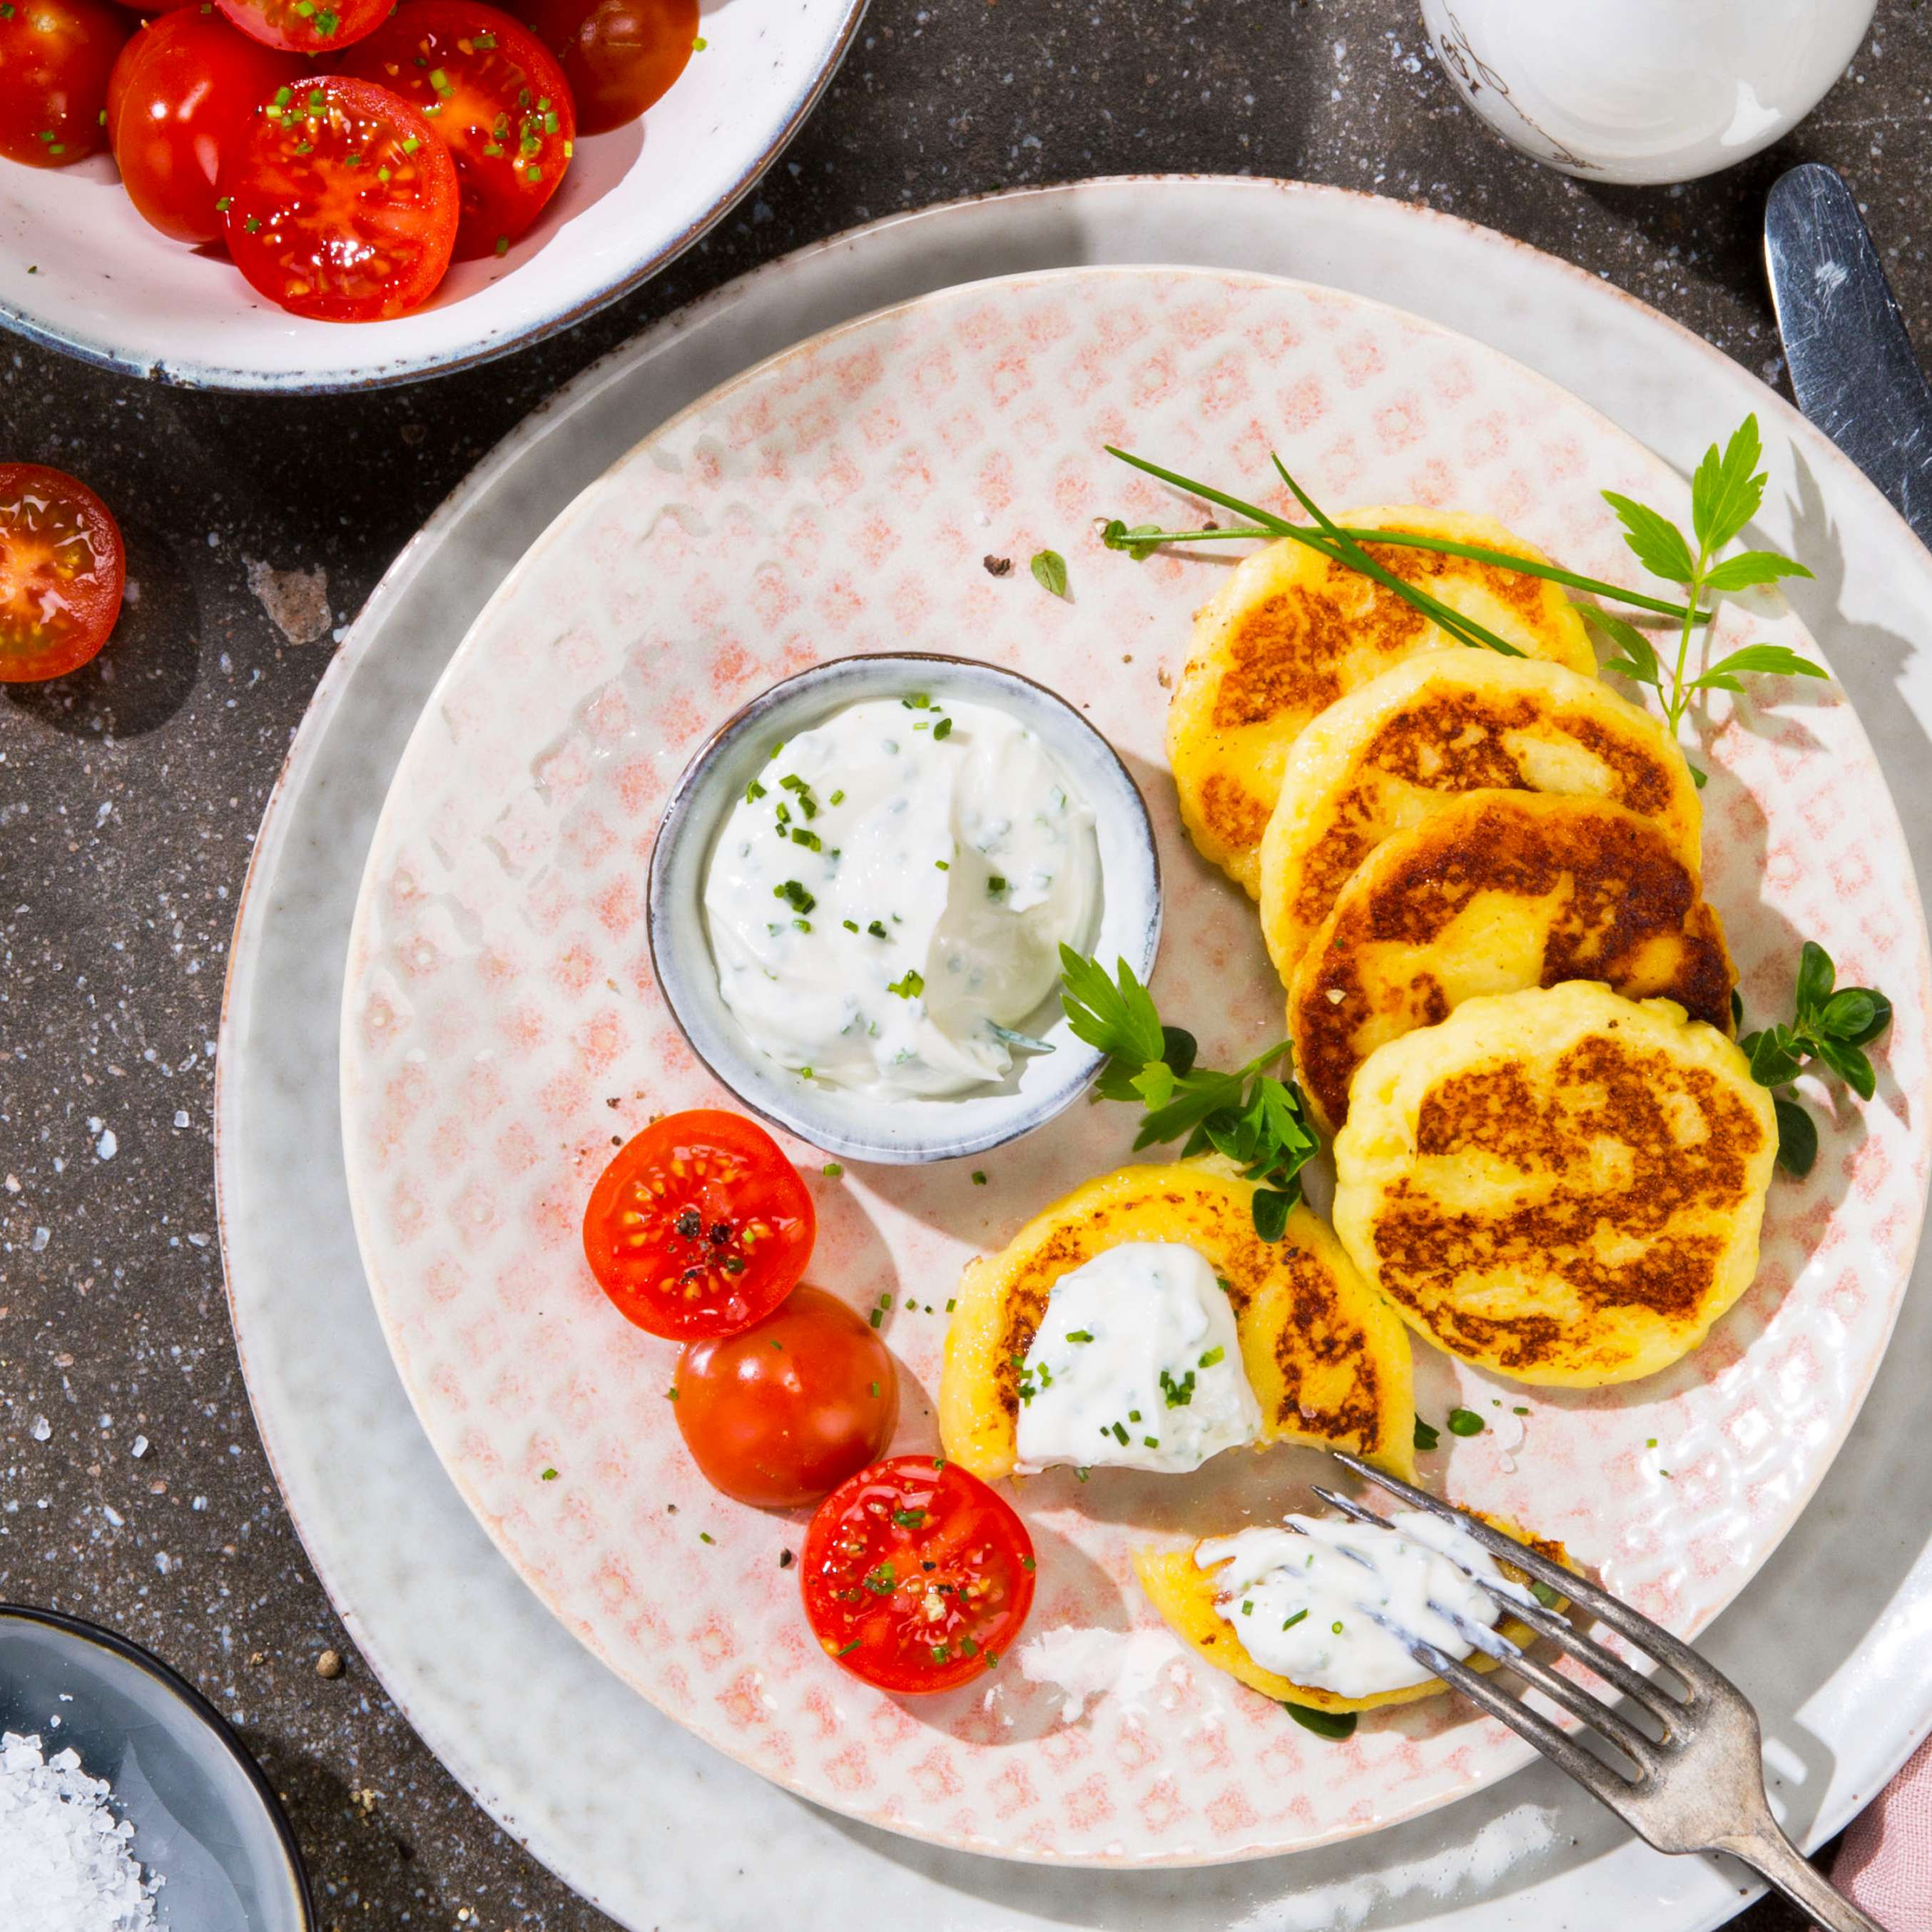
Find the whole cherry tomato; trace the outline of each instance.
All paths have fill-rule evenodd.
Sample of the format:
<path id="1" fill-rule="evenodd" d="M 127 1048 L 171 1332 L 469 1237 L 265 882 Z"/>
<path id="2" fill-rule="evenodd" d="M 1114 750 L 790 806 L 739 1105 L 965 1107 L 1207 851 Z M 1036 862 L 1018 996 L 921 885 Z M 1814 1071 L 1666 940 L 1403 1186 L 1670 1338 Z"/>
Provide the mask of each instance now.
<path id="1" fill-rule="evenodd" d="M 250 39 L 218 13 L 190 10 L 166 14 L 134 36 L 116 65 L 109 101 L 109 127 L 124 184 L 136 208 L 151 224 L 176 240 L 199 244 L 220 238 L 225 225 L 217 207 L 218 174 L 224 156 L 242 137 L 260 104 L 304 75 L 302 59 Z"/>
<path id="2" fill-rule="evenodd" d="M 61 167 L 79 160 L 106 146 L 105 111 L 110 74 L 134 25 L 128 14 L 103 0 L 0 0 L 0 156 L 33 166 Z"/>
<path id="3" fill-rule="evenodd" d="M 507 14 L 472 0 L 405 0 L 387 21 L 350 52 L 340 70 L 391 88 L 421 109 L 449 148 L 458 171 L 462 205 L 454 252 L 458 260 L 502 253 L 530 227 L 560 183 L 572 152 L 575 111 L 561 66 L 530 32 Z"/>
<path id="4" fill-rule="evenodd" d="M 592 1191 L 583 1225 L 586 1259 L 598 1282 L 626 1318 L 653 1334 L 682 1340 L 732 1334 L 763 1318 L 785 1298 L 802 1276 L 816 1238 L 815 1212 L 804 1182 L 771 1136 L 751 1120 L 724 1110 L 696 1109 L 669 1115 L 650 1125 L 616 1154 Z"/>
<path id="5" fill-rule="evenodd" d="M 881 1454 L 896 1423 L 898 1388 L 890 1352 L 875 1330 L 844 1302 L 818 1288 L 801 1284 L 770 1316 L 734 1335 L 691 1342 L 681 1354 L 674 1382 L 676 1418 L 687 1446 L 708 1481 L 735 1500 L 760 1507 L 785 1508 L 815 1501 Z"/>
<path id="6" fill-rule="evenodd" d="M 245 128 L 224 157 L 218 182 L 228 249 L 242 274 L 262 293 L 294 313 L 326 320 L 360 321 L 394 317 L 422 304 L 440 284 L 451 260 L 460 205 L 455 170 L 446 148 L 418 112 L 398 96 L 367 82 L 330 74 L 310 76 L 281 88 Z"/>
<path id="7" fill-rule="evenodd" d="M 394 0 L 214 0 L 223 12 L 244 34 L 268 46 L 312 56 L 337 50 L 356 42 L 375 29 L 389 14 Z"/>
<path id="8" fill-rule="evenodd" d="M 699 31 L 698 0 L 518 0 L 514 9 L 560 61 L 575 102 L 578 128 L 585 134 L 605 131 L 636 119 L 670 88 L 691 57 Z"/>
<path id="9" fill-rule="evenodd" d="M 1016 1513 L 983 1481 L 938 1456 L 904 1454 L 859 1472 L 825 1499 L 812 1516 L 800 1565 L 807 1616 L 824 1649 L 852 1672 L 882 1689 L 902 1693 L 949 1690 L 996 1666 L 1022 1628 L 1033 1600 L 1035 1577 L 1031 1540 Z"/>
<path id="10" fill-rule="evenodd" d="M 124 549 L 116 520 L 94 491 L 63 472 L 38 464 L 0 464 L 0 682 L 33 682 L 60 676 L 87 662 L 98 653 L 112 629 L 122 604 L 124 578 Z"/>

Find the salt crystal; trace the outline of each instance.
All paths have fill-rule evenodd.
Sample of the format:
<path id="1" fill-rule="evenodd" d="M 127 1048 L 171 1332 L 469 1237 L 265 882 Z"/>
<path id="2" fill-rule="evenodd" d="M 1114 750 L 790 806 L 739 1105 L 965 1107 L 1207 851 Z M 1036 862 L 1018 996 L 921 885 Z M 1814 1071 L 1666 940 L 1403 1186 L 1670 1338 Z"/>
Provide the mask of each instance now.
<path id="1" fill-rule="evenodd" d="M 133 1825 L 112 1815 L 111 1786 L 86 1774 L 77 1752 L 70 1747 L 44 1758 L 41 1736 L 9 1732 L 0 1737 L 0 1923 L 10 1932 L 144 1932 L 156 1925 L 154 1894 L 163 1880 L 146 1874 L 132 1851 Z"/>
<path id="2" fill-rule="evenodd" d="M 50 1241 L 50 1229 L 44 1226 L 38 1226 L 34 1228 L 30 1243 L 32 1251 L 36 1252 L 44 1252 Z"/>
<path id="3" fill-rule="evenodd" d="M 106 1161 L 113 1160 L 118 1150 L 118 1143 L 116 1135 L 110 1128 L 101 1132 L 96 1143 L 95 1150 L 99 1159 Z"/>
<path id="4" fill-rule="evenodd" d="M 44 1415 L 36 1415 L 31 1426 L 30 1433 L 35 1442 L 45 1442 L 50 1439 L 52 1432 L 51 1424 Z"/>
<path id="5" fill-rule="evenodd" d="M 149 1446 L 148 1439 L 143 1435 L 137 1434 L 130 1444 L 130 1454 L 137 1460 L 145 1455 Z"/>
<path id="6" fill-rule="evenodd" d="M 173 1126 L 178 1129 L 185 1128 L 190 1125 L 190 1116 L 186 1110 L 177 1110 L 173 1116 Z"/>

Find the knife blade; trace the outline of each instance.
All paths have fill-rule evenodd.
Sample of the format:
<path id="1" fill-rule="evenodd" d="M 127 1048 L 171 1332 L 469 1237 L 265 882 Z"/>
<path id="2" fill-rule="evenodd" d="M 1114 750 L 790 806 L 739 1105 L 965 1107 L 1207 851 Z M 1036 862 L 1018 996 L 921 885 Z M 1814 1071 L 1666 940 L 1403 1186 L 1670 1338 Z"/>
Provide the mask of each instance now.
<path id="1" fill-rule="evenodd" d="M 1815 162 L 1792 168 L 1773 185 L 1766 206 L 1765 242 L 1767 270 L 1792 384 L 1799 407 L 1874 482 L 1928 547 L 1932 547 L 1932 392 L 1850 187 L 1833 168 Z"/>

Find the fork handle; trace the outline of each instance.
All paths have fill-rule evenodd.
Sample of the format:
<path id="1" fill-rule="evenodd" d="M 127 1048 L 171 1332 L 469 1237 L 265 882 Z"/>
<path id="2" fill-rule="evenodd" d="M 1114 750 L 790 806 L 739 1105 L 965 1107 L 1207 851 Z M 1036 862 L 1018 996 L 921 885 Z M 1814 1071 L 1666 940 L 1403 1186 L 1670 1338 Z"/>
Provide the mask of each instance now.
<path id="1" fill-rule="evenodd" d="M 1887 1932 L 1886 1928 L 1838 1891 L 1805 1859 L 1767 1815 L 1749 1833 L 1719 1846 L 1753 1868 L 1786 1899 L 1807 1912 L 1827 1932 Z"/>

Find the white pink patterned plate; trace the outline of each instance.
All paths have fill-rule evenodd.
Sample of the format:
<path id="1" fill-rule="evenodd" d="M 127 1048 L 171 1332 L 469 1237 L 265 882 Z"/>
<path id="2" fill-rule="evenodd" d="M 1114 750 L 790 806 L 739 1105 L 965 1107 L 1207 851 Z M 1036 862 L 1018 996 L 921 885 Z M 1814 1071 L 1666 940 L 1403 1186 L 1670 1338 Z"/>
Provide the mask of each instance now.
<path id="1" fill-rule="evenodd" d="M 1072 1863 L 1178 1865 L 1260 1856 L 1371 1831 L 1480 1787 L 1524 1761 L 1510 1735 L 1443 1700 L 1375 1718 L 1336 1746 L 1184 1654 L 1155 1624 L 1126 1568 L 1135 1540 L 1224 1528 L 1296 1499 L 1313 1459 L 1225 1457 L 1187 1480 L 1048 1475 L 1019 1490 L 1041 1554 L 1032 1634 L 986 1690 L 902 1702 L 866 1690 L 816 1651 L 779 1558 L 802 1523 L 730 1504 L 695 1476 L 664 1398 L 674 1352 L 625 1325 L 586 1274 L 575 1236 L 583 1198 L 610 1149 L 656 1112 L 722 1098 L 680 1040 L 650 976 L 641 893 L 658 811 L 693 746 L 764 683 L 824 657 L 874 649 L 949 650 L 1010 664 L 1071 696 L 1128 760 L 1155 818 L 1168 901 L 1159 998 L 1211 1054 L 1239 1056 L 1279 1030 L 1279 997 L 1248 902 L 1197 860 L 1179 830 L 1160 752 L 1166 691 L 1221 561 L 1106 554 L 1091 520 L 1168 507 L 1102 452 L 1109 441 L 1262 494 L 1271 447 L 1334 508 L 1408 500 L 1491 512 L 1580 569 L 1630 575 L 1601 488 L 1686 509 L 1676 476 L 1576 400 L 1483 346 L 1360 298 L 1254 276 L 1155 268 L 1082 270 L 968 286 L 850 324 L 755 368 L 668 424 L 584 495 L 532 549 L 480 617 L 419 722 L 378 827 L 351 942 L 342 1034 L 345 1151 L 360 1240 L 380 1318 L 427 1432 L 479 1520 L 555 1614 L 623 1677 L 699 1736 L 804 1796 L 897 1831 L 1004 1856 Z M 1604 1392 L 1529 1394 L 1418 1348 L 1418 1406 L 1434 1420 L 1459 1401 L 1493 1424 L 1424 1462 L 1449 1492 L 1562 1538 L 1616 1589 L 1685 1634 L 1715 1616 L 1777 1545 L 1842 1441 L 1884 1348 L 1916 1246 L 1929 1158 L 1922 1109 L 1932 980 L 1906 845 L 1862 730 L 1835 688 L 1763 684 L 1718 708 L 1705 742 L 1707 886 L 1726 920 L 1754 1021 L 1782 1016 L 1802 935 L 1896 1002 L 1874 1104 L 1840 1108 L 1810 1180 L 1776 1185 L 1758 1282 L 1694 1358 L 1651 1382 Z M 826 1175 L 802 1144 L 822 1221 L 812 1278 L 862 1306 L 893 1295 L 889 1334 L 906 1380 L 900 1447 L 928 1445 L 945 1300 L 961 1264 L 1070 1186 L 1129 1156 L 1126 1111 L 1096 1105 L 976 1162 Z M 1724 636 L 1814 646 L 1780 604 L 1727 615 Z M 1023 566 L 1041 547 L 1067 556 L 1071 599 L 1048 597 Z"/>

